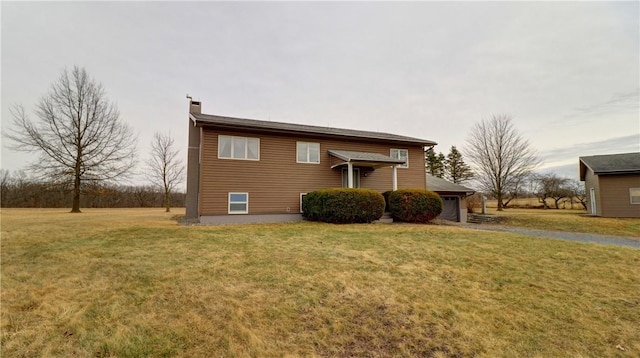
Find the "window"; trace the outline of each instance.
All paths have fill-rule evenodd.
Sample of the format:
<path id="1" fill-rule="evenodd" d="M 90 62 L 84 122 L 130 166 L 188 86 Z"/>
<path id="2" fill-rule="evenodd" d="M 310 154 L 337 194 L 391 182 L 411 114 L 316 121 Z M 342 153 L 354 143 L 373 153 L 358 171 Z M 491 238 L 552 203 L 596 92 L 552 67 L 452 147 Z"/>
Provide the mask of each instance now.
<path id="1" fill-rule="evenodd" d="M 353 188 L 360 188 L 360 169 L 358 168 L 353 168 Z M 342 168 L 342 182 L 343 188 L 348 188 L 348 169 L 346 168 Z"/>
<path id="2" fill-rule="evenodd" d="M 260 154 L 260 138 L 239 137 L 235 136 L 219 135 L 218 140 L 218 158 L 229 159 L 254 160 L 259 160 Z"/>
<path id="3" fill-rule="evenodd" d="M 402 168 L 409 168 L 408 151 L 407 149 L 391 149 L 390 152 L 390 156 L 395 159 L 405 160 L 405 163 L 403 164 L 398 165 L 397 167 Z"/>
<path id="4" fill-rule="evenodd" d="M 307 196 L 307 193 L 300 193 L 300 213 L 303 213 L 304 212 L 303 205 L 303 199 L 306 194 Z"/>
<path id="5" fill-rule="evenodd" d="M 630 203 L 633 204 L 640 204 L 640 188 L 631 188 L 629 189 L 630 193 Z"/>
<path id="6" fill-rule="evenodd" d="M 301 142 L 297 142 L 297 163 L 312 163 L 316 164 L 320 163 L 320 143 Z"/>
<path id="7" fill-rule="evenodd" d="M 248 193 L 244 193 L 230 192 L 228 195 L 228 214 L 248 214 Z"/>

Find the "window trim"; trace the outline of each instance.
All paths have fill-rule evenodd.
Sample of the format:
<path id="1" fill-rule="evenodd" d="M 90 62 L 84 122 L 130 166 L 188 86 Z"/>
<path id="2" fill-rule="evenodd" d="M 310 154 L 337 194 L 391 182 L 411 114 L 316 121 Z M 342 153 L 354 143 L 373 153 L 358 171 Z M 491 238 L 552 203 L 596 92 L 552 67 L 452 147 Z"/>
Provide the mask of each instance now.
<path id="1" fill-rule="evenodd" d="M 239 214 L 248 214 L 249 212 L 249 193 L 247 192 L 228 192 L 228 214 L 232 215 Z M 232 202 L 231 199 L 231 195 L 235 195 L 233 194 L 238 195 L 236 194 L 245 195 L 247 199 L 243 202 Z M 240 204 L 243 203 L 246 205 L 246 209 L 243 211 L 232 211 L 231 209 L 231 205 L 232 203 L 236 204 Z"/>
<path id="2" fill-rule="evenodd" d="M 296 163 L 305 164 L 320 164 L 321 159 L 320 158 L 320 143 L 318 142 L 314 142 L 296 141 Z M 309 161 L 309 154 L 310 156 L 309 145 L 311 145 L 312 144 L 317 145 L 318 149 L 318 160 L 317 162 L 313 162 Z M 298 145 L 300 144 L 307 144 L 307 151 L 306 155 L 307 161 L 299 161 L 299 149 Z"/>
<path id="3" fill-rule="evenodd" d="M 634 196 L 632 194 L 633 191 L 638 191 L 639 193 L 640 194 L 640 188 L 629 188 L 629 192 L 630 202 L 631 205 L 640 205 L 640 201 L 636 202 L 633 202 L 633 198 Z M 636 197 L 640 196 L 640 195 L 639 195 L 636 195 Z"/>
<path id="4" fill-rule="evenodd" d="M 261 142 L 259 137 L 250 137 L 238 136 L 219 134 L 218 137 L 218 151 L 217 155 L 218 159 L 233 160 L 260 161 L 260 152 Z M 234 139 L 244 139 L 245 143 L 245 158 L 239 158 L 233 157 L 234 145 Z M 221 156 L 221 147 L 222 137 L 231 138 L 231 156 L 227 157 Z M 258 145 L 257 152 L 257 158 L 248 158 L 249 151 L 248 148 L 249 144 L 249 139 L 253 139 L 257 140 Z"/>
<path id="5" fill-rule="evenodd" d="M 406 160 L 405 164 L 399 164 L 395 166 L 398 168 L 409 168 L 409 150 L 407 149 L 395 148 L 391 148 L 390 151 L 390 157 L 394 158 L 395 159 L 401 159 L 400 156 L 401 155 L 395 156 L 393 155 L 393 151 L 397 151 L 399 153 L 402 151 L 406 152 Z"/>

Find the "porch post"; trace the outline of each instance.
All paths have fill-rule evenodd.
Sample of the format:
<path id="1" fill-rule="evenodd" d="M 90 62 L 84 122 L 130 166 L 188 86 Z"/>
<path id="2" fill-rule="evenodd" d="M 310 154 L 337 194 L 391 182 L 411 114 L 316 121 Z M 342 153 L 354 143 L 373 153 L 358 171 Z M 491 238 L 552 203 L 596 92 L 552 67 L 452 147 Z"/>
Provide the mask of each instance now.
<path id="1" fill-rule="evenodd" d="M 397 167 L 398 166 L 394 165 L 392 167 L 393 174 L 392 175 L 392 185 L 393 189 L 391 190 L 395 191 L 398 189 L 397 184 Z"/>
<path id="2" fill-rule="evenodd" d="M 348 173 L 348 188 L 353 188 L 353 165 L 350 161 L 347 163 Z"/>

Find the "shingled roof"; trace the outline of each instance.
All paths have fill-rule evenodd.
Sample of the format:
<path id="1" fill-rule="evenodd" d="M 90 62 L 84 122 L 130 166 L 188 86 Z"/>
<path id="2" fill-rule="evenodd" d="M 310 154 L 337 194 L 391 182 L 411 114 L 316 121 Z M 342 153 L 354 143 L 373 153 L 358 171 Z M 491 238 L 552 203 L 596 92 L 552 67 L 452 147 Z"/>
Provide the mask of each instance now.
<path id="1" fill-rule="evenodd" d="M 312 135 L 322 137 L 343 137 L 355 139 L 363 139 L 411 144 L 426 146 L 433 146 L 437 144 L 436 142 L 429 140 L 387 133 L 336 128 L 306 125 L 250 119 L 238 118 L 196 113 L 189 113 L 196 126 L 211 127 L 238 130 L 259 130 L 263 132 L 282 133 L 301 134 Z"/>
<path id="2" fill-rule="evenodd" d="M 426 184 L 427 190 L 438 192 L 451 192 L 470 193 L 474 193 L 474 190 L 464 186 L 448 181 L 444 179 L 427 174 Z"/>
<path id="3" fill-rule="evenodd" d="M 593 171 L 597 175 L 631 174 L 635 174 L 640 173 L 640 152 L 636 152 L 634 153 L 629 153 L 606 155 L 601 155 L 581 157 L 579 158 L 580 166 L 580 180 L 584 180 L 585 178 L 587 167 Z"/>

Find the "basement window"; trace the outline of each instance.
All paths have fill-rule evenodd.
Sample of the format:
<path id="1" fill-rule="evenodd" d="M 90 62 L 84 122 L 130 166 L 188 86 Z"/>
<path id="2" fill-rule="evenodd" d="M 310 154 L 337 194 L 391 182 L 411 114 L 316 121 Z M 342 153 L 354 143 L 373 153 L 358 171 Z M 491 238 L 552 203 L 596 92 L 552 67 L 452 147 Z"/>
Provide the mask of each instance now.
<path id="1" fill-rule="evenodd" d="M 248 214 L 248 193 L 229 192 L 228 197 L 228 214 Z"/>
<path id="2" fill-rule="evenodd" d="M 304 197 L 308 194 L 306 193 L 300 193 L 300 213 L 303 213 L 304 211 L 303 203 Z"/>
<path id="3" fill-rule="evenodd" d="M 629 189 L 630 193 L 630 203 L 633 204 L 640 204 L 640 188 L 631 188 Z"/>

